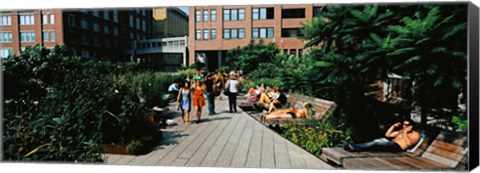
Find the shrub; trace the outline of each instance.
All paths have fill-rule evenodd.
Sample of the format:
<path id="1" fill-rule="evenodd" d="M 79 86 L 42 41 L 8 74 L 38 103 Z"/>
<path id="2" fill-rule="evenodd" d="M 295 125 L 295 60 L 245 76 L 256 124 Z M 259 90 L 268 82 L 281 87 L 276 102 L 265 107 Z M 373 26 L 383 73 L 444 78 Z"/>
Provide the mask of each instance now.
<path id="1" fill-rule="evenodd" d="M 323 147 L 333 147 L 340 146 L 343 142 L 343 141 L 348 139 L 347 137 L 348 133 L 342 129 L 335 125 L 329 121 L 325 121 L 309 119 L 298 122 L 292 121 L 284 128 L 282 132 L 282 136 L 283 136 L 299 146 L 303 148 L 307 151 L 317 156 L 320 156 Z"/>

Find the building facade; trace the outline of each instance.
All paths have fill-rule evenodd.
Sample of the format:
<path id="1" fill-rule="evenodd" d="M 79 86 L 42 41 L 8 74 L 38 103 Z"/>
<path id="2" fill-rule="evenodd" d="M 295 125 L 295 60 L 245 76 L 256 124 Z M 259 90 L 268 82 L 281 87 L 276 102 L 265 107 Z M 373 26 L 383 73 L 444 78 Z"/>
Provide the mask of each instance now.
<path id="1" fill-rule="evenodd" d="M 238 46 L 245 46 L 252 40 L 256 41 L 263 39 L 265 43 L 273 42 L 278 46 L 280 50 L 288 54 L 298 57 L 302 56 L 305 42 L 299 38 L 302 24 L 308 20 L 312 20 L 313 16 L 320 11 L 323 5 L 306 4 L 301 5 L 264 5 L 230 6 L 198 6 L 189 8 L 189 63 L 202 62 L 206 63 L 210 71 L 224 65 L 227 51 Z"/>
<path id="2" fill-rule="evenodd" d="M 17 54 L 28 46 L 34 46 L 38 44 L 44 47 L 51 48 L 58 44 L 64 44 L 70 47 L 73 54 L 88 58 L 92 57 L 113 59 L 112 60 L 129 58 L 129 54 L 123 54 L 124 50 L 132 46 L 126 43 L 132 40 L 138 40 L 145 39 L 151 36 L 152 9 L 115 10 L 103 9 L 63 10 L 57 9 L 54 10 L 4 11 L 0 13 L 0 57 L 5 57 L 13 53 Z"/>
<path id="3" fill-rule="evenodd" d="M 188 35 L 188 15 L 184 12 L 178 8 L 174 7 L 167 8 L 166 7 L 162 8 L 153 8 L 153 33 L 152 38 L 156 39 L 160 38 L 175 37 L 183 37 Z"/>

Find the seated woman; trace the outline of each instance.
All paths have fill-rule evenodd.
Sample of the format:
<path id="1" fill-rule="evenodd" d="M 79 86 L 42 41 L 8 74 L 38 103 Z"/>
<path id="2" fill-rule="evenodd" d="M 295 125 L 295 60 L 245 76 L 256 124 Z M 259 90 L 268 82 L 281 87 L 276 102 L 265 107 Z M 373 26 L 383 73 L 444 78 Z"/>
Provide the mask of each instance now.
<path id="1" fill-rule="evenodd" d="M 312 104 L 307 102 L 302 105 L 301 106 L 297 104 L 297 105 L 290 109 L 285 109 L 277 110 L 268 114 L 264 115 L 262 118 L 262 122 L 269 119 L 280 119 L 278 118 L 285 119 L 305 118 L 309 118 L 312 114 Z"/>
<path id="2" fill-rule="evenodd" d="M 268 103 L 266 104 L 270 103 L 273 98 L 275 91 L 271 88 L 267 88 L 266 92 L 264 92 L 260 93 L 260 97 L 258 101 L 260 103 Z"/>
<path id="3" fill-rule="evenodd" d="M 247 97 L 250 96 L 254 96 L 255 94 L 255 96 L 259 95 L 265 91 L 264 83 L 263 83 L 259 86 L 258 86 L 254 89 L 255 88 L 250 88 L 248 92 L 247 93 Z"/>

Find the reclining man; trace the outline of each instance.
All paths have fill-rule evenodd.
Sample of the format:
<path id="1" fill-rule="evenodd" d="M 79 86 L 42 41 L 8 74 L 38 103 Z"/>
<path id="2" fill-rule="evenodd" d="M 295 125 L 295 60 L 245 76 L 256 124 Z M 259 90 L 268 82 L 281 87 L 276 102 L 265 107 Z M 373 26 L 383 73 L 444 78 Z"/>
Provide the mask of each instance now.
<path id="1" fill-rule="evenodd" d="M 413 130 L 413 123 L 410 119 L 406 119 L 402 122 L 398 122 L 394 124 L 389 128 L 385 134 L 385 137 L 379 138 L 369 142 L 361 143 L 353 144 L 355 143 L 344 143 L 344 149 L 351 152 L 364 151 L 380 151 L 399 152 L 404 151 L 418 142 L 420 138 L 419 132 Z M 395 129 L 400 126 L 402 126 L 402 128 L 398 130 Z"/>

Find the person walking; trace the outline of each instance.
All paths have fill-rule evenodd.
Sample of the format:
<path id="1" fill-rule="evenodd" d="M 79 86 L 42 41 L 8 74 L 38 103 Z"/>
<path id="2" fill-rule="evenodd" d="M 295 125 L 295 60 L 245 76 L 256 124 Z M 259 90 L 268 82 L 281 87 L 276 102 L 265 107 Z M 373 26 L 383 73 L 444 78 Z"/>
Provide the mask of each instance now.
<path id="1" fill-rule="evenodd" d="M 229 96 L 228 94 L 229 102 L 229 108 L 231 113 L 235 113 L 237 112 L 236 107 L 236 97 L 237 95 L 239 82 L 237 80 L 235 75 L 231 75 L 229 80 L 227 81 L 226 85 L 226 89 L 230 90 L 229 91 Z"/>
<path id="2" fill-rule="evenodd" d="M 218 90 L 219 94 L 218 96 L 219 100 L 222 100 L 223 94 L 223 90 L 225 83 L 225 79 L 223 75 L 223 73 L 219 72 L 218 72 L 216 77 L 215 79 L 215 83 L 216 87 L 214 87 Z"/>
<path id="3" fill-rule="evenodd" d="M 208 108 L 209 115 L 213 115 L 217 114 L 215 112 L 214 93 L 215 85 L 213 77 L 213 73 L 209 73 L 207 76 L 206 83 L 205 81 L 206 88 L 206 92 Z"/>
<path id="4" fill-rule="evenodd" d="M 205 106 L 205 99 L 203 95 L 205 94 L 205 89 L 203 85 L 202 87 L 202 83 L 201 80 L 196 80 L 195 82 L 195 86 L 193 90 L 193 104 L 195 108 L 196 116 L 197 120 L 196 122 L 197 124 L 200 123 L 201 113 L 203 106 Z"/>
<path id="5" fill-rule="evenodd" d="M 181 114 L 182 120 L 182 124 L 186 124 L 188 127 L 189 123 L 189 112 L 191 109 L 191 90 L 190 83 L 187 81 L 185 81 L 183 87 L 181 88 L 180 89 L 178 94 L 177 101 L 178 108 Z"/>

